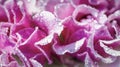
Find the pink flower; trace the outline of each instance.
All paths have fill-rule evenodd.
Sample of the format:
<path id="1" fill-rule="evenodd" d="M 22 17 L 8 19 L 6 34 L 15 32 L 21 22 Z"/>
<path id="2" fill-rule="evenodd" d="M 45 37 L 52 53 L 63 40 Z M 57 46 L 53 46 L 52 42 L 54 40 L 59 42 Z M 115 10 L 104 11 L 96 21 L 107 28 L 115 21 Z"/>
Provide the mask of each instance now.
<path id="1" fill-rule="evenodd" d="M 76 67 L 77 64 L 79 66 L 80 61 L 86 67 L 116 67 L 120 66 L 119 64 L 120 60 L 119 58 L 120 54 L 119 48 L 120 44 L 120 12 L 119 8 L 120 6 L 119 2 L 120 0 L 1 0 L 0 3 L 0 66 L 9 67 L 46 67 L 46 61 L 48 65 L 52 64 L 57 61 L 61 61 L 58 63 L 64 64 L 69 67 Z"/>
<path id="2" fill-rule="evenodd" d="M 103 9 L 101 12 L 99 8 L 95 8 L 84 4 L 79 4 L 81 5 L 75 6 L 76 7 L 71 16 L 72 18 L 67 17 L 63 22 L 64 28 L 60 36 L 55 36 L 54 42 L 53 48 L 56 53 L 60 55 L 70 54 L 72 57 L 76 58 L 85 62 L 85 67 L 93 66 L 94 67 L 102 66 L 109 67 L 113 67 L 112 63 L 116 64 L 116 67 L 120 65 L 116 62 L 120 60 L 115 59 L 118 58 L 119 54 L 119 51 L 115 50 L 116 49 L 118 45 L 116 47 L 115 44 L 119 44 L 119 38 L 116 37 L 119 37 L 119 33 L 118 34 L 119 28 L 119 19 L 118 21 L 119 15 L 119 10 L 108 16 L 106 15 L 106 11 L 105 13 Z M 79 30 L 76 30 L 76 26 L 77 28 Z M 105 63 L 110 63 L 108 64 L 103 64 Z M 108 10 L 107 12 L 109 13 Z M 86 0 L 85 2 L 87 2 Z M 117 33 L 118 35 L 116 35 Z M 80 38 L 81 37 L 83 38 Z"/>
<path id="3" fill-rule="evenodd" d="M 11 66 L 16 67 L 20 66 L 29 67 L 33 66 L 35 67 L 36 65 L 41 67 L 48 59 L 48 63 L 50 64 L 52 63 L 51 54 L 52 53 L 51 44 L 50 44 L 55 33 L 59 35 L 60 34 L 63 27 L 60 24 L 57 20 L 55 16 L 51 13 L 47 11 L 38 12 L 38 13 L 33 16 L 32 17 L 33 13 L 30 13 L 28 8 L 26 12 L 26 8 L 23 5 L 24 4 L 30 4 L 23 1 L 15 1 L 17 0 L 9 1 L 11 0 L 7 1 L 2 5 L 1 6 L 1 17 L 3 16 L 0 21 L 0 42 L 1 40 L 0 47 L 0 60 L 2 66 L 11 67 Z M 6 59 L 1 59 L 4 57 Z M 23 3 L 22 5 L 20 3 Z M 58 30 L 59 29 L 61 30 Z"/>

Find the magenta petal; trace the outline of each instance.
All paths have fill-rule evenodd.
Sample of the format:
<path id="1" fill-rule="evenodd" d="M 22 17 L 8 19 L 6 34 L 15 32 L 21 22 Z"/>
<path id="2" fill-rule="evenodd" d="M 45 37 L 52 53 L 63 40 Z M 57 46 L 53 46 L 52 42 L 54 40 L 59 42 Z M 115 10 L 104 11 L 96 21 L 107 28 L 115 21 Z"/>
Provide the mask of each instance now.
<path id="1" fill-rule="evenodd" d="M 85 67 L 119 67 L 120 53 L 120 21 L 120 0 L 0 0 L 0 67 L 43 67 L 49 64 L 51 64 L 50 66 L 58 61 L 58 63 L 63 64 L 66 66 L 71 67 L 81 67 L 77 65 L 82 62 L 83 62 Z"/>
<path id="2" fill-rule="evenodd" d="M 7 22 L 8 21 L 6 13 L 4 8 L 2 8 L 4 7 L 0 5 L 0 22 Z"/>
<path id="3" fill-rule="evenodd" d="M 61 36 L 57 36 L 55 35 L 54 39 L 54 43 L 53 48 L 56 53 L 62 55 L 68 52 L 69 53 L 74 53 L 78 51 L 80 49 L 81 49 L 82 46 L 86 44 L 83 43 L 85 43 L 89 34 L 86 32 L 85 28 L 81 27 L 82 26 L 77 26 L 73 21 L 71 18 L 67 18 L 63 23 L 64 24 L 64 28 L 61 34 L 59 35 Z"/>
<path id="4" fill-rule="evenodd" d="M 43 11 L 43 12 L 36 14 L 33 18 L 35 22 L 38 26 L 39 27 L 47 33 L 50 33 L 51 30 L 55 28 L 53 27 L 56 26 L 58 22 L 55 21 L 56 19 L 54 15 L 50 12 L 46 11 Z"/>
<path id="5" fill-rule="evenodd" d="M 54 12 L 54 6 L 59 3 L 60 3 L 60 0 L 50 0 L 52 1 L 48 1 L 46 6 L 45 7 L 47 11 Z"/>
<path id="6" fill-rule="evenodd" d="M 5 52 L 3 51 L 8 52 L 10 53 L 13 52 L 12 46 L 13 47 L 16 45 L 10 41 L 8 37 L 4 34 L 0 34 L 0 42 L 1 40 L 0 45 L 0 51 L 1 51 Z M 3 50 L 3 48 L 4 48 L 4 49 Z"/>
<path id="7" fill-rule="evenodd" d="M 106 53 L 112 56 L 120 56 L 120 51 L 116 50 L 113 49 L 105 45 L 101 42 L 100 45 L 104 50 Z"/>
<path id="8" fill-rule="evenodd" d="M 14 16 L 14 23 L 18 23 L 22 18 L 23 15 L 21 11 L 22 11 L 16 3 L 15 3 L 13 7 L 12 6 L 13 11 L 12 12 Z"/>
<path id="9" fill-rule="evenodd" d="M 62 55 L 65 54 L 67 51 L 68 53 L 74 53 L 77 52 L 84 43 L 85 41 L 85 38 L 82 38 L 82 39 L 75 42 L 66 45 L 66 46 L 61 46 L 59 45 L 60 44 L 55 41 L 55 44 L 53 45 L 53 48 L 56 53 L 60 55 Z M 55 40 L 56 40 L 56 39 Z"/>
<path id="10" fill-rule="evenodd" d="M 77 6 L 72 15 L 73 19 L 77 24 L 82 25 L 86 23 L 78 23 L 82 21 L 81 20 L 85 19 L 89 19 L 89 15 L 91 20 L 93 18 L 94 18 L 98 16 L 98 12 L 99 12 L 97 9 L 93 8 L 90 6 L 84 4 Z"/>
<path id="11" fill-rule="evenodd" d="M 23 29 L 19 31 L 18 30 L 18 34 L 23 38 L 21 39 L 26 39 L 33 33 L 34 29 L 30 28 L 26 28 L 24 29 Z"/>
<path id="12" fill-rule="evenodd" d="M 34 16 L 34 21 L 35 19 L 36 24 L 38 24 L 38 28 L 39 26 L 41 30 L 47 34 L 45 35 L 49 35 L 48 36 L 37 42 L 35 43 L 38 44 L 45 45 L 51 42 L 53 38 L 53 35 L 56 33 L 60 35 L 61 31 L 62 31 L 63 27 L 60 22 L 56 21 L 57 20 L 53 14 L 47 11 L 45 11 L 41 12 L 41 13 Z"/>

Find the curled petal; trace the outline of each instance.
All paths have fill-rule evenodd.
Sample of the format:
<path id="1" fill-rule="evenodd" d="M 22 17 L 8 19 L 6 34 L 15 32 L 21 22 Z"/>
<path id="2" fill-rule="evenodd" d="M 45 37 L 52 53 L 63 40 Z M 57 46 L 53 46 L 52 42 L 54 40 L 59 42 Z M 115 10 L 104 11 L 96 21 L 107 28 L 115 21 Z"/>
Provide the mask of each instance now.
<path id="1" fill-rule="evenodd" d="M 35 15 L 34 18 L 38 25 L 38 27 L 40 27 L 43 31 L 44 32 L 48 35 L 48 36 L 37 42 L 34 44 L 38 44 L 45 45 L 51 42 L 53 38 L 53 36 L 56 32 L 59 36 L 60 34 L 63 29 L 63 27 L 60 22 L 56 21 L 56 20 L 55 16 L 51 13 L 47 11 L 44 11 L 39 14 L 41 15 Z"/>
<path id="2" fill-rule="evenodd" d="M 90 56 L 93 55 L 93 57 L 91 57 L 99 61 L 100 60 L 105 63 L 113 63 L 116 59 L 116 57 L 112 56 L 110 56 L 104 57 L 99 54 L 98 53 L 94 48 L 95 47 L 96 49 L 96 47 L 92 45 L 94 45 L 93 41 L 94 43 L 93 39 L 93 37 L 92 35 L 88 41 L 87 47 L 91 50 L 90 53 L 91 53 Z M 98 45 L 98 44 L 97 43 L 97 45 Z M 99 49 L 100 49 L 100 48 L 99 47 Z"/>
<path id="3" fill-rule="evenodd" d="M 65 46 L 61 46 L 57 45 L 57 42 L 55 40 L 55 44 L 53 46 L 54 51 L 58 54 L 62 55 L 66 53 L 66 52 L 70 53 L 74 53 L 77 52 L 84 43 L 86 39 L 87 38 L 82 38 L 82 39 L 75 42 L 67 45 Z"/>
<path id="4" fill-rule="evenodd" d="M 110 47 L 114 48 L 115 47 L 120 46 L 119 41 L 120 43 L 120 39 L 114 39 L 112 40 L 108 40 L 110 41 L 104 40 L 99 40 L 99 42 L 101 42 L 105 44 Z"/>
<path id="5" fill-rule="evenodd" d="M 107 10 L 107 14 L 109 14 L 109 15 L 113 13 L 117 10 L 120 9 L 119 7 L 120 5 L 118 2 L 120 2 L 120 0 L 113 0 L 115 1 L 111 0 L 106 1 L 109 3 L 107 7 L 108 11 Z"/>
<path id="6" fill-rule="evenodd" d="M 73 16 L 74 23 L 75 22 L 77 22 L 77 24 L 85 24 L 83 23 L 79 23 L 81 20 L 86 19 L 87 19 L 88 16 L 88 20 L 90 15 L 91 16 L 92 15 L 92 17 L 89 18 L 92 19 L 90 18 L 94 18 L 98 16 L 98 13 L 99 11 L 91 7 L 84 4 L 81 5 L 80 5 L 77 7 L 76 8 L 74 11 L 72 16 Z"/>
<path id="7" fill-rule="evenodd" d="M 102 43 L 103 42 L 100 42 L 100 46 L 104 49 L 104 51 L 110 55 L 115 56 L 120 56 L 120 51 L 115 50 L 111 48 L 110 48 Z"/>
<path id="8" fill-rule="evenodd" d="M 91 52 L 90 57 L 92 53 L 93 56 L 95 56 L 91 58 L 94 58 L 99 61 L 101 61 L 105 63 L 112 63 L 116 61 L 117 57 L 112 56 L 104 57 L 97 53 L 94 49 L 95 48 L 90 48 Z"/>
<path id="9" fill-rule="evenodd" d="M 57 22 L 55 22 L 56 19 L 54 15 L 50 12 L 46 11 L 42 11 L 42 12 L 37 14 L 33 16 L 33 18 L 36 24 L 39 24 L 37 25 L 47 33 L 49 33 L 50 32 L 53 27 L 54 29 L 54 25 L 55 26 Z"/>
<path id="10" fill-rule="evenodd" d="M 118 10 L 116 11 L 108 17 L 108 18 L 109 23 L 110 21 L 115 19 L 120 18 L 120 10 Z"/>

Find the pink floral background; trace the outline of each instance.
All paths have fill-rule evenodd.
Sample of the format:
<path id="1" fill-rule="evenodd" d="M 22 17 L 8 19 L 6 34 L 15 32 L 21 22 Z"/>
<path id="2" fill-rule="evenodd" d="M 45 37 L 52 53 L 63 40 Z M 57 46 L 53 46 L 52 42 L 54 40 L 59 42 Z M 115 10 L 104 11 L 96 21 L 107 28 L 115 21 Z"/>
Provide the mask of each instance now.
<path id="1" fill-rule="evenodd" d="M 120 0 L 0 0 L 0 67 L 120 67 Z"/>

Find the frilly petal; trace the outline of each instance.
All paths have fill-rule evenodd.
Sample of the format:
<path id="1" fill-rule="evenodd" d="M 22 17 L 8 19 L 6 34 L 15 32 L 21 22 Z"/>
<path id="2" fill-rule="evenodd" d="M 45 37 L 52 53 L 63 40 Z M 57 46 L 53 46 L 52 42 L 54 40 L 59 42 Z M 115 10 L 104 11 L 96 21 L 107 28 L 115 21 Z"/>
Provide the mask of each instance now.
<path id="1" fill-rule="evenodd" d="M 115 50 L 105 45 L 101 42 L 100 41 L 100 45 L 104 50 L 107 54 L 114 56 L 120 56 L 120 51 Z"/>
<path id="2" fill-rule="evenodd" d="M 116 19 L 120 18 L 120 10 L 115 11 L 113 14 L 112 14 L 108 16 L 108 20 L 109 22 Z"/>
<path id="3" fill-rule="evenodd" d="M 53 14 L 47 11 L 44 11 L 42 12 L 41 13 L 34 16 L 34 20 L 37 21 L 38 27 L 40 27 L 43 31 L 44 32 L 48 35 L 48 36 L 37 42 L 35 43 L 38 44 L 45 45 L 51 42 L 53 38 L 53 36 L 56 32 L 59 36 L 60 34 L 63 29 L 63 28 L 62 24 L 58 21 L 55 20 L 57 20 Z"/>
<path id="4" fill-rule="evenodd" d="M 84 43 L 86 38 L 82 38 L 82 39 L 70 44 L 65 45 L 67 46 L 62 46 L 58 45 L 58 44 L 55 40 L 55 45 L 54 43 L 53 48 L 56 53 L 57 54 L 62 55 L 68 52 L 69 53 L 73 53 L 77 52 Z"/>
<path id="5" fill-rule="evenodd" d="M 93 8 L 90 6 L 83 4 L 78 6 L 77 6 L 72 15 L 74 22 L 75 22 L 79 25 L 84 25 L 86 23 L 82 23 L 81 20 L 85 19 L 89 19 L 96 18 L 98 16 L 98 12 L 99 12 L 97 9 Z M 89 16 L 90 16 L 90 17 L 89 18 Z"/>

